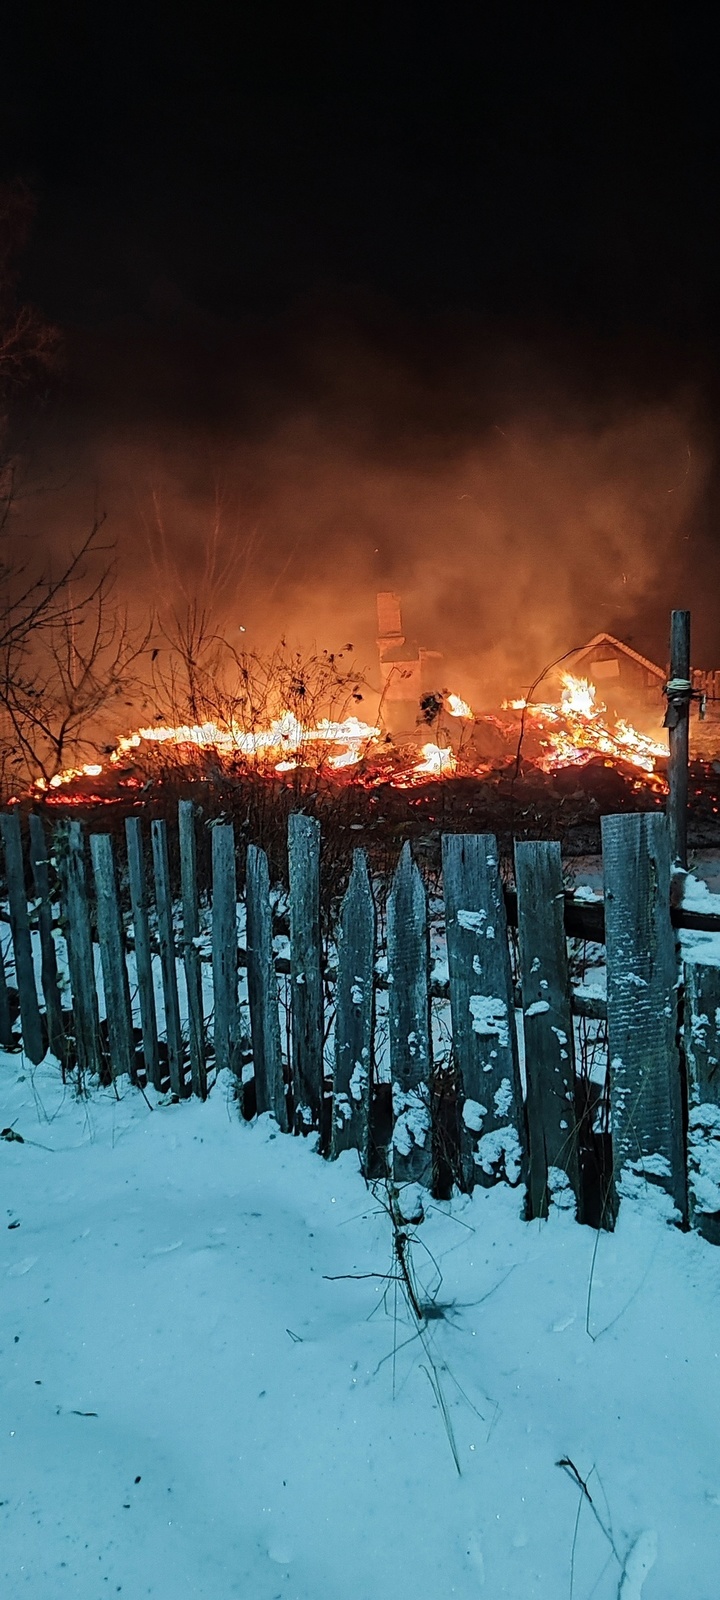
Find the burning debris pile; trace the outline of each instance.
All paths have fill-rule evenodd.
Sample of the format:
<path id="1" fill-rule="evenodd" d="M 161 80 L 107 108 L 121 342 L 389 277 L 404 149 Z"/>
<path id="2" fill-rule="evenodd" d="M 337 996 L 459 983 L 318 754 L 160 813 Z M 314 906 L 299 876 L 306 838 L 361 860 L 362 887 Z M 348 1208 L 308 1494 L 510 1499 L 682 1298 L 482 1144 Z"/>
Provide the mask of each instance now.
<path id="1" fill-rule="evenodd" d="M 248 811 L 279 814 L 291 800 L 325 811 L 359 834 L 378 823 L 415 833 L 438 825 L 483 827 L 499 833 L 593 832 L 602 813 L 662 807 L 667 793 L 668 742 L 661 726 L 665 672 L 621 641 L 602 633 L 545 673 L 525 695 L 481 711 L 443 685 L 443 657 L 407 639 L 398 595 L 378 594 L 378 652 L 380 696 L 371 720 L 366 720 L 366 684 L 354 665 L 351 645 L 334 654 L 323 651 L 306 658 L 281 643 L 269 658 L 238 655 L 225 639 L 205 636 L 194 617 L 178 638 L 170 669 L 156 681 L 152 719 L 105 748 L 105 757 L 43 774 L 24 798 L 58 809 L 113 806 L 119 814 L 139 806 L 154 809 L 179 790 L 201 794 L 208 814 Z M 718 815 L 717 774 L 710 757 L 694 765 L 689 801 L 697 817 L 715 829 Z"/>
<path id="2" fill-rule="evenodd" d="M 128 798 L 128 791 L 142 789 L 162 772 L 172 770 L 208 779 L 214 772 L 235 779 L 251 772 L 275 780 L 305 774 L 331 782 L 374 788 L 386 785 L 405 790 L 452 778 L 497 782 L 599 766 L 616 770 L 632 790 L 663 795 L 665 746 L 623 721 L 607 718 L 589 681 L 565 674 L 558 702 L 507 701 L 495 714 L 476 714 L 457 694 L 427 695 L 422 702 L 415 736 L 393 737 L 378 727 L 350 715 L 339 721 L 323 718 L 312 726 L 303 726 L 294 712 L 280 711 L 267 728 L 250 730 L 234 724 L 151 725 L 119 738 L 107 761 L 88 763 L 36 781 L 34 793 L 55 805 L 105 803 Z"/>

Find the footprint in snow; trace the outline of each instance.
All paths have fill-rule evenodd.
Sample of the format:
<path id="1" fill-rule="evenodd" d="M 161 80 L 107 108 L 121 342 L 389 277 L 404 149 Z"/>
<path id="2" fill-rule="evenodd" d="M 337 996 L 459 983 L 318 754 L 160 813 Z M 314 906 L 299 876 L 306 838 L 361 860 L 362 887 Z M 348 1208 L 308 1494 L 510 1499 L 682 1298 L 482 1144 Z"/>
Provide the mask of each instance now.
<path id="1" fill-rule="evenodd" d="M 30 1256 L 19 1262 L 15 1263 L 6 1269 L 6 1276 L 10 1278 L 22 1276 L 29 1272 L 39 1259 L 35 1256 Z"/>

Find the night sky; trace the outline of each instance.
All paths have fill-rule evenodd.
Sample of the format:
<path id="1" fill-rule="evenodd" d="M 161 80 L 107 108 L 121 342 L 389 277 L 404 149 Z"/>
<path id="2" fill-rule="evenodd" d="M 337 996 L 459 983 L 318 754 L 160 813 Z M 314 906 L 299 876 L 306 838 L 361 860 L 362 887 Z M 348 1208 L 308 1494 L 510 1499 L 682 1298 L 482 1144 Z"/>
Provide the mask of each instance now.
<path id="1" fill-rule="evenodd" d="M 255 543 L 243 569 L 262 632 L 308 613 L 307 589 L 317 592 L 316 630 L 336 613 L 338 563 L 354 596 L 347 621 L 361 619 L 377 586 L 398 585 L 430 644 L 461 635 L 466 658 L 479 631 L 488 650 L 501 630 L 487 592 L 501 568 L 515 571 L 508 626 L 517 632 L 543 570 L 565 567 L 582 531 L 588 546 L 588 578 L 539 586 L 545 610 L 560 589 L 557 626 L 531 619 L 529 656 L 575 629 L 610 627 L 657 656 L 670 604 L 693 605 L 698 664 L 720 665 L 720 640 L 705 596 L 720 577 L 714 436 L 720 405 L 718 150 L 714 54 L 696 15 L 680 8 L 630 8 L 615 21 L 605 8 L 365 6 L 358 8 L 59 6 L 17 3 L 5 10 L 1 150 L 5 178 L 21 177 L 36 194 L 37 215 L 21 288 L 64 332 L 64 370 L 37 442 L 40 469 L 64 480 L 51 514 L 63 532 L 101 498 L 131 576 L 147 525 L 146 494 L 160 483 L 183 572 L 199 564 L 204 508 L 220 490 L 233 526 L 253 527 Z M 623 536 L 606 535 L 618 506 L 630 505 Z M 444 536 L 454 550 L 444 579 L 436 568 Z M 477 507 L 476 522 L 457 522 L 463 500 Z M 466 547 L 471 580 L 457 595 Z"/>

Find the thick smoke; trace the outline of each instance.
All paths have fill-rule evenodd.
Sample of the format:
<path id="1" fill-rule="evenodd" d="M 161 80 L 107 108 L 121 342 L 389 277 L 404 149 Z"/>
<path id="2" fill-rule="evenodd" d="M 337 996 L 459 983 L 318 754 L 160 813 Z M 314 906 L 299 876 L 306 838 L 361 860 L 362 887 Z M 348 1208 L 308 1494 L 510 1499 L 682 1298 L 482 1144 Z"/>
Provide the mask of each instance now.
<path id="1" fill-rule="evenodd" d="M 595 403 L 534 361 L 524 375 L 516 352 L 475 370 L 389 357 L 327 334 L 295 348 L 292 362 L 277 360 L 263 376 L 258 352 L 232 385 L 226 355 L 195 364 L 196 393 L 184 371 L 181 397 L 173 396 L 172 371 L 182 364 L 182 349 L 141 355 L 139 342 L 98 388 L 97 351 L 79 391 L 60 402 L 59 419 L 40 447 L 41 468 L 50 487 L 31 512 L 45 542 L 66 544 L 101 507 L 119 554 L 118 594 L 138 617 L 153 607 L 163 620 L 195 598 L 237 645 L 267 651 L 283 636 L 300 646 L 335 649 L 349 641 L 376 685 L 374 593 L 391 587 L 402 595 L 407 637 L 444 653 L 446 684 L 484 707 L 527 686 L 546 663 L 606 628 L 663 662 L 669 609 L 703 593 L 700 571 L 711 457 L 692 395 L 619 401 L 614 393 Z M 694 619 L 701 652 L 712 636 L 702 605 Z"/>

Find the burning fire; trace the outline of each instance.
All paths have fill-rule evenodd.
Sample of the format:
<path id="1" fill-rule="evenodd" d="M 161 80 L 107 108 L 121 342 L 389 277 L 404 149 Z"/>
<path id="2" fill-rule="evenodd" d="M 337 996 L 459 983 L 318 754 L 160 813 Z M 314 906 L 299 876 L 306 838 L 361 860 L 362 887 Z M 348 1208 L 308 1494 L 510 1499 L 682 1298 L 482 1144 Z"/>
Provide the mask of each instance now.
<path id="1" fill-rule="evenodd" d="M 472 721 L 474 720 L 474 714 L 468 703 L 453 693 L 449 693 L 446 698 L 446 708 L 451 716 Z"/>
<path id="2" fill-rule="evenodd" d="M 119 738 L 106 767 L 95 761 L 37 781 L 35 788 L 57 804 L 74 799 L 57 793 L 82 779 L 99 777 L 146 750 L 161 746 L 215 753 L 229 762 L 237 757 L 260 770 L 281 776 L 301 768 L 322 769 L 341 774 L 363 765 L 363 783 L 391 782 L 402 788 L 460 774 L 482 778 L 507 766 L 517 746 L 518 718 L 476 717 L 468 703 L 453 693 L 443 697 L 446 715 L 473 725 L 469 736 L 453 741 L 450 728 L 445 726 L 446 744 L 427 742 L 406 752 L 387 746 L 382 730 L 351 715 L 341 721 L 319 719 L 316 726 L 304 727 L 293 713 L 285 711 L 265 729 L 251 730 L 209 722 L 191 725 L 145 727 Z M 666 747 L 622 720 L 605 721 L 606 708 L 595 704 L 596 689 L 588 680 L 565 674 L 558 703 L 505 702 L 505 712 L 521 713 L 528 738 L 524 758 L 547 773 L 601 759 L 606 766 L 627 765 L 638 770 L 638 781 L 662 789 L 664 781 L 655 771 L 657 760 L 667 756 Z M 507 739 L 507 754 L 493 765 L 479 753 L 483 724 L 491 723 Z M 142 787 L 142 779 L 127 773 L 117 779 L 121 789 Z M 83 793 L 76 802 L 86 804 L 104 797 Z"/>
<path id="3" fill-rule="evenodd" d="M 560 706 L 544 703 L 512 702 L 514 708 L 523 709 L 537 727 L 545 752 L 539 763 L 546 772 L 566 766 L 582 766 L 599 755 L 629 763 L 648 775 L 654 774 L 657 759 L 667 756 L 667 747 L 634 728 L 624 719 L 617 719 L 612 730 L 603 720 L 604 706 L 595 706 L 596 688 L 586 679 L 563 674 Z"/>
<path id="4" fill-rule="evenodd" d="M 457 767 L 457 761 L 451 747 L 443 748 L 430 742 L 423 745 L 421 749 L 421 759 L 413 766 L 413 774 L 419 777 L 438 777 L 452 775 Z"/>

